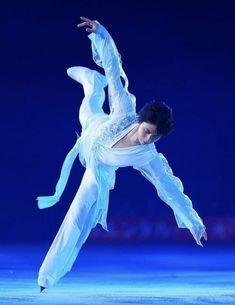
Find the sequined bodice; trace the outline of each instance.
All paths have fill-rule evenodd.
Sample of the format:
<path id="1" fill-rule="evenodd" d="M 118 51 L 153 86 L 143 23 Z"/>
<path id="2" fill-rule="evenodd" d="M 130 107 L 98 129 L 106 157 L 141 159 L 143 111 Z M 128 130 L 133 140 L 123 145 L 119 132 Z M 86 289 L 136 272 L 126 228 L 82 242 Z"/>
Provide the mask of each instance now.
<path id="1" fill-rule="evenodd" d="M 113 119 L 111 118 L 100 127 L 97 133 L 96 139 L 94 139 L 94 145 L 97 144 L 102 144 L 102 145 L 107 147 L 111 147 L 122 137 L 123 133 L 128 132 L 130 126 L 138 122 L 138 115 L 133 112 L 128 115 L 119 119 Z"/>

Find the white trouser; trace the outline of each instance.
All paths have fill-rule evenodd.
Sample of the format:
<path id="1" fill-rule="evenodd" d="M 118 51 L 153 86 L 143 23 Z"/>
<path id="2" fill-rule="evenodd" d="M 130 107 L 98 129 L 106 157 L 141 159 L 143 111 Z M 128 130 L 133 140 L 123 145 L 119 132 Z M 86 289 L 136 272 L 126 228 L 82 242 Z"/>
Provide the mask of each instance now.
<path id="1" fill-rule="evenodd" d="M 70 271 L 75 260 L 83 244 L 88 237 L 91 230 L 96 226 L 99 216 L 99 211 L 96 202 L 98 190 L 93 177 L 88 169 L 86 169 L 78 190 L 64 219 L 58 232 L 40 268 L 38 278 L 38 283 L 40 286 L 47 287 L 53 286 L 63 276 Z M 80 108 L 79 115 L 80 123 L 84 126 L 88 118 L 92 115 L 103 112 L 102 107 L 105 98 L 104 91 L 102 86 L 97 87 L 97 83 L 86 82 L 86 79 L 82 83 L 85 95 Z"/>

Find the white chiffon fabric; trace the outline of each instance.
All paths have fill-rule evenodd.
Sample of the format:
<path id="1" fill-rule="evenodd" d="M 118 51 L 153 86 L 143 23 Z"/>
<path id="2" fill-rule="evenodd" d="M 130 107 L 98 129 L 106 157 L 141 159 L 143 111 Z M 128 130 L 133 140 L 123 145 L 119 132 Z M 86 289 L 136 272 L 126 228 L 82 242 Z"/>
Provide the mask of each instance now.
<path id="1" fill-rule="evenodd" d="M 58 182 L 57 182 L 54 196 L 43 196 L 37 197 L 39 209 L 51 207 L 60 200 L 68 179 L 73 163 L 78 155 L 81 163 L 86 169 L 78 191 L 50 248 L 39 271 L 38 284 L 45 287 L 52 286 L 71 269 L 82 245 L 91 231 L 99 222 L 107 232 L 107 216 L 109 200 L 109 191 L 115 187 L 115 172 L 120 167 L 132 166 L 154 185 L 160 198 L 172 208 L 177 224 L 179 228 L 188 228 L 199 246 L 203 246 L 200 240 L 206 228 L 198 214 L 193 208 L 192 203 L 188 196 L 184 194 L 184 189 L 181 180 L 175 176 L 163 153 L 158 153 L 154 144 L 140 145 L 124 148 L 113 148 L 113 145 L 134 128 L 138 123 L 138 116 L 136 112 L 135 96 L 128 91 L 128 79 L 123 69 L 120 55 L 112 38 L 106 29 L 98 21 L 98 31 L 88 36 L 91 41 L 92 55 L 95 62 L 104 69 L 105 75 L 108 83 L 110 115 L 100 112 L 90 116 L 83 125 L 81 135 L 77 135 L 77 140 L 65 159 L 63 164 Z M 97 94 L 97 103 L 100 103 L 100 98 Z M 123 85 L 120 78 L 124 78 L 124 87 Z"/>

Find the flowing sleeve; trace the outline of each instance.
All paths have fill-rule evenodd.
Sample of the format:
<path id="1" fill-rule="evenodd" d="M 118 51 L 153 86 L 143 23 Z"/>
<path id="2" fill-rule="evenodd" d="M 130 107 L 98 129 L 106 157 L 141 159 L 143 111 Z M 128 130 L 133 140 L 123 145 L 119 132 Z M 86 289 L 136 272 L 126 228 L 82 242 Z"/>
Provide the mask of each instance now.
<path id="1" fill-rule="evenodd" d="M 102 26 L 97 20 L 98 27 L 96 33 L 92 33 L 87 36 L 91 40 L 92 56 L 96 64 L 104 69 L 108 84 L 110 114 L 116 117 L 125 115 L 131 112 L 136 112 L 136 100 L 135 96 L 128 91 L 129 82 L 125 72 L 122 66 L 121 56 L 118 51 L 115 43 L 113 39 L 109 33 L 103 25 Z M 121 79 L 122 77 L 124 80 L 124 87 L 121 80 Z"/>
<path id="2" fill-rule="evenodd" d="M 201 240 L 202 236 L 206 229 L 205 225 L 200 217 L 193 207 L 192 202 L 188 196 L 184 193 L 184 189 L 182 181 L 178 177 L 174 176 L 173 172 L 167 160 L 162 153 L 157 153 L 155 158 L 151 161 L 139 167 L 133 167 L 140 171 L 142 175 L 152 183 L 155 187 L 158 195 L 160 199 L 170 206 L 174 213 L 177 224 L 179 228 L 188 228 L 196 241 L 198 245 L 203 246 L 200 240 Z"/>

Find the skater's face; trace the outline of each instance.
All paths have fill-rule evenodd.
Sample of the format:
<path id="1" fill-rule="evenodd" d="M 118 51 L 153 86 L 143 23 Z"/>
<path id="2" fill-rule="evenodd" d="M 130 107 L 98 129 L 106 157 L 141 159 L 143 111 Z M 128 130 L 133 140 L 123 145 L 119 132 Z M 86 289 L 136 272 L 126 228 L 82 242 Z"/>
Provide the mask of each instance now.
<path id="1" fill-rule="evenodd" d="M 141 145 L 142 144 L 149 144 L 158 141 L 161 137 L 162 136 L 157 133 L 157 126 L 148 122 L 141 122 L 138 129 L 138 139 Z"/>

